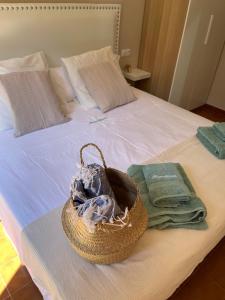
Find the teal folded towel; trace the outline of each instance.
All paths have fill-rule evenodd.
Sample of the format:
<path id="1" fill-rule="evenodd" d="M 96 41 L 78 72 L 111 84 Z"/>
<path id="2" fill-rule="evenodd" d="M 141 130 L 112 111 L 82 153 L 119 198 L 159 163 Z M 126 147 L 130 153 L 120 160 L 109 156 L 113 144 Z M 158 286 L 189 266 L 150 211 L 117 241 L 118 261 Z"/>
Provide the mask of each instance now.
<path id="1" fill-rule="evenodd" d="M 194 190 L 183 169 L 180 164 L 172 163 L 165 163 L 163 164 L 154 164 L 143 166 L 143 171 L 146 183 L 148 188 L 150 200 L 154 206 L 163 207 L 176 207 L 191 200 L 191 197 L 195 196 Z"/>
<path id="2" fill-rule="evenodd" d="M 197 137 L 204 146 L 214 155 L 218 158 L 220 159 L 224 159 L 225 157 L 225 142 L 222 141 L 215 133 L 214 129 L 211 127 L 199 127 L 197 131 Z"/>
<path id="3" fill-rule="evenodd" d="M 202 230 L 208 228 L 205 218 L 207 214 L 206 208 L 200 199 L 196 195 L 193 188 L 182 167 L 178 164 L 171 164 L 160 164 L 159 170 L 156 166 L 156 164 L 147 166 L 141 165 L 132 165 L 128 170 L 128 174 L 136 183 L 139 189 L 142 200 L 148 212 L 149 217 L 148 224 L 150 228 L 162 229 L 171 228 L 185 228 Z M 188 191 L 189 198 L 184 200 L 183 195 L 181 196 L 179 205 L 178 206 L 179 197 L 175 197 L 176 199 L 169 198 L 172 207 L 163 207 L 155 206 L 152 201 L 152 195 L 151 193 L 154 188 L 150 189 L 151 182 L 150 184 L 148 173 L 152 173 L 149 169 L 158 170 L 157 177 L 158 176 L 163 176 L 163 172 L 158 175 L 160 170 L 164 166 L 165 171 L 171 170 L 171 175 L 177 175 L 178 170 L 181 171 L 179 175 L 183 178 L 184 183 Z M 167 200 L 165 202 L 168 206 L 168 198 L 165 192 L 165 182 L 163 182 L 164 187 L 162 190 L 162 194 L 160 197 L 160 189 L 156 188 L 157 192 L 154 194 L 162 200 L 164 196 Z M 172 191 L 174 195 L 176 195 L 175 184 L 171 190 L 171 185 L 168 189 L 168 193 Z M 175 202 L 177 207 L 173 207 Z M 177 193 L 180 193 L 179 188 Z M 145 175 L 143 174 L 145 169 Z M 179 176 L 178 182 L 180 180 Z"/>
<path id="4" fill-rule="evenodd" d="M 214 133 L 223 141 L 225 142 L 225 122 L 216 122 L 213 126 Z"/>

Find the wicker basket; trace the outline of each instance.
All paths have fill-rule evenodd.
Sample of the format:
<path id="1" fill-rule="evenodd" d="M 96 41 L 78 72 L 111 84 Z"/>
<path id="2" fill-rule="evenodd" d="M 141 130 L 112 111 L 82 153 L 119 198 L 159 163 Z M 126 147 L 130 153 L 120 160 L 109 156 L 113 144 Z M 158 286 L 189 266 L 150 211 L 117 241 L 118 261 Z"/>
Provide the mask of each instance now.
<path id="1" fill-rule="evenodd" d="M 95 144 L 87 144 L 80 149 L 81 164 L 84 165 L 82 154 L 83 149 L 91 145 L 98 149 L 103 162 L 103 165 L 106 171 L 107 177 L 113 189 L 118 204 L 123 211 L 127 206 L 129 210 L 126 219 L 124 220 L 127 225 L 121 228 L 116 225 L 118 224 L 97 224 L 96 229 L 94 233 L 90 233 L 87 229 L 81 218 L 77 216 L 72 199 L 67 200 L 62 212 L 62 222 L 63 228 L 74 249 L 80 256 L 93 263 L 102 264 L 110 264 L 121 261 L 129 256 L 135 244 L 144 232 L 147 226 L 147 212 L 143 205 L 136 187 L 130 177 L 124 173 L 112 168 L 107 168 L 105 162 L 102 152 Z"/>

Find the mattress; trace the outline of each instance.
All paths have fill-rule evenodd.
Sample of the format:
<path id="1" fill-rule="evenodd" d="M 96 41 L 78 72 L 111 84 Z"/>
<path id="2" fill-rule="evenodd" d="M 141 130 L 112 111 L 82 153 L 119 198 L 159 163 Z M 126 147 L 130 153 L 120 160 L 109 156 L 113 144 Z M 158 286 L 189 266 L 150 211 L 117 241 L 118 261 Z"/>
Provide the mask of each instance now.
<path id="1" fill-rule="evenodd" d="M 83 144 L 91 142 L 96 143 L 102 150 L 108 165 L 124 171 L 133 163 L 140 163 L 161 153 L 170 147 L 176 145 L 195 134 L 197 127 L 211 125 L 211 122 L 144 92 L 134 89 L 138 100 L 110 111 L 103 115 L 97 108 L 86 111 L 80 107 L 76 108 L 71 122 L 35 132 L 15 139 L 11 130 L 0 133 L 0 217 L 7 232 L 22 257 L 23 251 L 21 236 L 22 231 L 29 225 L 63 204 L 68 198 L 71 177 L 76 173 L 79 162 L 79 150 Z M 85 152 L 85 159 L 90 162 L 98 161 L 98 154 L 90 149 Z"/>
<path id="2" fill-rule="evenodd" d="M 39 285 L 45 286 L 47 296 L 51 295 L 51 299 L 58 300 L 78 299 L 115 300 L 126 300 L 130 299 L 147 300 L 166 300 L 203 259 L 225 234 L 225 203 L 224 199 L 225 191 L 224 181 L 225 175 L 225 161 L 218 160 L 203 147 L 195 136 L 171 148 L 155 158 L 144 163 L 173 162 L 181 162 L 198 195 L 206 205 L 208 212 L 207 221 L 209 228 L 203 231 L 183 229 L 153 230 L 147 230 L 137 244 L 129 258 L 120 263 L 109 265 L 92 265 L 81 258 L 74 252 L 63 231 L 61 223 L 61 215 L 62 207 L 57 208 L 25 228 L 22 235 L 25 259 L 26 264 L 31 266 Z M 49 236 L 54 238 L 49 240 Z"/>

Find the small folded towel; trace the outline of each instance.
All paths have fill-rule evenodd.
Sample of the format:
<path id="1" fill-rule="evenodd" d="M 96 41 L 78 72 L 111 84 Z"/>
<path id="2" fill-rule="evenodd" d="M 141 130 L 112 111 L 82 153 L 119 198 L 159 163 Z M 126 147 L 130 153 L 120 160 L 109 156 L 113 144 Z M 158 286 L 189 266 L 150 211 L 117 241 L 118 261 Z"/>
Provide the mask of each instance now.
<path id="1" fill-rule="evenodd" d="M 154 164 L 143 166 L 143 171 L 146 183 L 148 188 L 150 200 L 154 206 L 163 207 L 176 207 L 191 200 L 191 198 L 195 196 L 194 190 L 181 165 L 177 163 L 166 163 L 162 164 Z"/>
<path id="2" fill-rule="evenodd" d="M 224 159 L 225 157 L 225 142 L 222 141 L 215 133 L 214 129 L 211 127 L 199 127 L 197 131 L 197 137 L 204 146 L 214 155 L 218 158 L 220 159 Z"/>
<path id="3" fill-rule="evenodd" d="M 215 133 L 221 140 L 225 142 L 225 122 L 216 122 L 213 126 L 213 127 Z"/>
<path id="4" fill-rule="evenodd" d="M 137 185 L 139 189 L 142 201 L 143 201 L 146 208 L 149 216 L 148 225 L 151 228 L 159 229 L 174 228 L 184 228 L 200 230 L 207 229 L 208 227 L 205 218 L 207 214 L 206 208 L 202 202 L 195 194 L 194 190 L 183 169 L 180 165 L 181 172 L 180 177 L 184 176 L 183 180 L 187 185 L 191 193 L 191 198 L 187 201 L 183 201 L 183 196 L 179 206 L 173 207 L 158 207 L 154 206 L 151 200 L 151 196 L 149 191 L 150 182 L 148 181 L 148 177 L 145 177 L 143 169 L 147 169 L 151 168 L 151 165 L 146 166 L 142 165 L 132 165 L 128 170 L 128 175 L 133 178 Z M 154 170 L 157 165 L 153 165 Z M 164 189 L 163 193 L 166 197 Z M 175 173 L 177 175 L 177 169 Z M 170 175 L 173 175 L 172 171 Z M 178 198 L 175 200 L 178 201 Z"/>

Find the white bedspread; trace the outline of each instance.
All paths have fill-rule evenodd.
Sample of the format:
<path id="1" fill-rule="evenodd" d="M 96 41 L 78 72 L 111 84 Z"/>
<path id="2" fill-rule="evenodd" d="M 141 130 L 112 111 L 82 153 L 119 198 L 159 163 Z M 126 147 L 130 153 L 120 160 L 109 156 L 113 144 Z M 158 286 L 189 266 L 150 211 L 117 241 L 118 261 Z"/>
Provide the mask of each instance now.
<path id="1" fill-rule="evenodd" d="M 0 218 L 21 256 L 22 254 L 21 233 L 24 228 L 52 210 L 62 205 L 68 197 L 71 178 L 76 172 L 79 155 L 79 150 L 82 145 L 89 142 L 95 142 L 103 151 L 107 164 L 121 170 L 126 170 L 131 163 L 140 163 L 157 155 L 168 148 L 195 134 L 197 126 L 211 125 L 211 122 L 139 90 L 135 90 L 138 100 L 134 102 L 115 109 L 105 114 L 106 119 L 95 123 L 89 124 L 93 117 L 103 117 L 97 108 L 85 111 L 78 107 L 75 112 L 72 121 L 64 124 L 35 132 L 15 139 L 11 130 L 0 133 Z M 97 153 L 87 149 L 85 157 L 90 161 L 97 160 Z"/>
<path id="2" fill-rule="evenodd" d="M 162 231 L 152 230 L 147 230 L 140 240 L 131 256 L 121 263 L 109 266 L 93 265 L 83 260 L 74 252 L 62 230 L 61 221 L 61 208 L 56 209 L 27 227 L 23 232 L 24 257 L 26 264 L 32 266 L 35 276 L 38 280 L 39 285 L 44 286 L 53 300 L 84 299 L 113 299 L 164 300 L 168 298 L 219 241 L 225 235 L 225 203 L 224 199 L 225 191 L 224 181 L 225 175 L 225 161 L 218 160 L 209 153 L 205 149 L 196 138 L 192 138 L 174 147 L 149 162 L 180 162 L 191 180 L 196 191 L 206 205 L 208 212 L 207 220 L 209 227 L 206 231 L 200 231 L 180 229 L 174 229 Z"/>

